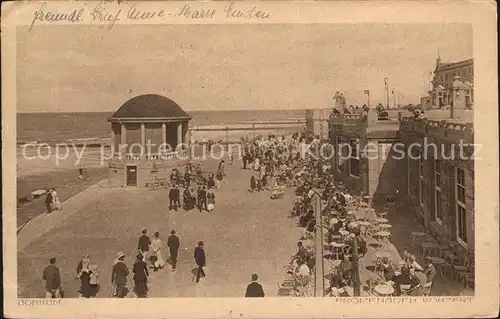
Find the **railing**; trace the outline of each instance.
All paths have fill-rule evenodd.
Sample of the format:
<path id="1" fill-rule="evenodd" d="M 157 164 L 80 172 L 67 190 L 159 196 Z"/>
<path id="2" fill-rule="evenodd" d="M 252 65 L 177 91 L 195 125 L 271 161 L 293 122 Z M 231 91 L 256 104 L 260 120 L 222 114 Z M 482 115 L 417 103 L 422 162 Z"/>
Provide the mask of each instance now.
<path id="1" fill-rule="evenodd" d="M 126 154 L 119 154 L 121 153 L 114 154 L 114 159 L 119 161 L 123 160 L 130 161 L 149 161 L 170 160 L 174 160 L 179 159 L 180 155 L 180 153 L 176 151 L 174 152 L 164 152 L 160 153 L 142 154 L 134 154 L 130 153 Z"/>

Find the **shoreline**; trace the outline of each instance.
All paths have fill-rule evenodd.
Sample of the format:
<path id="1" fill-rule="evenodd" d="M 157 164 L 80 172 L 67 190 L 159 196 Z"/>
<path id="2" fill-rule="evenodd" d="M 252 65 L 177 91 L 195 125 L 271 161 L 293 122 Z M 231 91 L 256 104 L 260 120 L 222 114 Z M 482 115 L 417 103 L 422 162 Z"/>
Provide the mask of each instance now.
<path id="1" fill-rule="evenodd" d="M 28 201 L 21 205 L 17 205 L 16 209 L 17 227 L 27 223 L 38 215 L 46 213 L 44 202 L 45 196 L 41 196 L 34 199 L 30 192 L 39 189 L 55 188 L 61 203 L 79 193 L 107 178 L 109 172 L 107 167 L 94 167 L 87 169 L 88 178 L 85 180 L 78 180 L 76 169 L 64 169 L 57 171 L 47 171 L 21 176 L 17 176 L 16 203 L 20 198 L 24 198 Z"/>
<path id="2" fill-rule="evenodd" d="M 193 126 L 191 129 L 191 139 L 193 143 L 199 143 L 205 140 L 219 140 L 223 143 L 238 143 L 241 137 L 246 137 L 251 138 L 258 135 L 274 134 L 278 135 L 283 133 L 286 134 L 291 131 L 300 131 L 305 125 L 305 120 L 296 120 L 296 122 L 278 126 L 257 126 L 251 122 L 247 123 L 220 125 L 213 125 Z M 89 137 L 87 138 L 69 139 L 65 140 L 63 139 L 50 141 L 39 141 L 35 140 L 23 141 L 16 141 L 16 147 L 18 150 L 23 148 L 23 146 L 28 146 L 28 148 L 36 148 L 59 147 L 66 145 L 71 145 L 76 148 L 94 148 L 109 147 L 111 144 L 111 137 Z M 225 140 L 227 135 L 228 141 Z"/>

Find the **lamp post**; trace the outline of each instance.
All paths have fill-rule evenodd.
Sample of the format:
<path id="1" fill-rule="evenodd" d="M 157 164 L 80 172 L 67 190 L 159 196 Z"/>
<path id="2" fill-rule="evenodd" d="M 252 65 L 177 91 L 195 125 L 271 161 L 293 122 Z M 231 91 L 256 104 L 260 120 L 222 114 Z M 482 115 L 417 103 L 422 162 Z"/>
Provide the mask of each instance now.
<path id="1" fill-rule="evenodd" d="M 388 78 L 386 77 L 385 76 L 384 81 L 386 92 L 387 103 L 386 106 L 388 110 L 390 107 L 389 102 L 390 104 L 389 97 L 389 93 Z"/>
<path id="2" fill-rule="evenodd" d="M 393 108 L 396 108 L 396 93 L 395 88 L 392 88 L 392 92 L 390 93 L 392 93 L 393 103 Z"/>
<path id="3" fill-rule="evenodd" d="M 321 196 L 316 190 L 312 189 L 315 198 L 314 203 L 314 207 L 316 223 L 316 232 L 315 255 L 315 297 L 324 297 L 324 278 L 323 247 L 323 243 L 324 237 L 321 216 L 322 209 Z"/>
<path id="4" fill-rule="evenodd" d="M 358 244 L 356 235 L 353 239 L 352 246 L 352 262 L 351 277 L 353 284 L 353 293 L 355 297 L 359 296 L 361 295 L 361 291 L 360 286 L 361 286 L 360 277 L 359 267 L 359 263 Z"/>

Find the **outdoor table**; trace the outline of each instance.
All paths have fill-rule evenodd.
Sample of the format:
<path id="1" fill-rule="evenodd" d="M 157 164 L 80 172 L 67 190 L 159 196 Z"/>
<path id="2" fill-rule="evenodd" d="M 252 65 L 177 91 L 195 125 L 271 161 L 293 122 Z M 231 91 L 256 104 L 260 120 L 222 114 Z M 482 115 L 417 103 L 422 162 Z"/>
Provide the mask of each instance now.
<path id="1" fill-rule="evenodd" d="M 412 232 L 411 235 L 417 237 L 424 237 L 426 234 L 422 232 Z"/>
<path id="2" fill-rule="evenodd" d="M 370 226 L 371 224 L 371 222 L 367 221 L 357 221 L 357 224 L 361 226 Z"/>
<path id="3" fill-rule="evenodd" d="M 375 235 L 380 238 L 383 242 L 388 243 L 389 239 L 390 235 L 391 236 L 390 232 L 384 231 L 380 231 L 375 234 Z"/>
<path id="4" fill-rule="evenodd" d="M 383 230 L 390 229 L 392 228 L 392 225 L 388 224 L 381 224 L 377 226 L 381 227 L 379 228 Z"/>
<path id="5" fill-rule="evenodd" d="M 432 260 L 433 264 L 437 265 L 441 265 L 445 263 L 445 260 L 441 258 L 437 257 L 432 257 Z"/>
<path id="6" fill-rule="evenodd" d="M 424 242 L 420 244 L 423 250 L 423 254 L 426 255 L 426 253 L 427 253 L 433 257 L 433 253 L 437 253 L 436 252 L 438 245 L 437 243 L 429 242 Z"/>
<path id="7" fill-rule="evenodd" d="M 380 296 L 389 296 L 393 294 L 394 293 L 394 289 L 392 286 L 385 284 L 380 284 L 376 286 L 373 289 L 376 294 Z"/>
<path id="8" fill-rule="evenodd" d="M 388 223 L 388 220 L 385 218 L 377 218 L 375 221 L 380 224 L 384 224 Z"/>
<path id="9" fill-rule="evenodd" d="M 390 258 L 391 256 L 389 252 L 387 251 L 377 251 L 375 254 L 376 258 L 379 259 L 383 259 L 385 257 Z"/>

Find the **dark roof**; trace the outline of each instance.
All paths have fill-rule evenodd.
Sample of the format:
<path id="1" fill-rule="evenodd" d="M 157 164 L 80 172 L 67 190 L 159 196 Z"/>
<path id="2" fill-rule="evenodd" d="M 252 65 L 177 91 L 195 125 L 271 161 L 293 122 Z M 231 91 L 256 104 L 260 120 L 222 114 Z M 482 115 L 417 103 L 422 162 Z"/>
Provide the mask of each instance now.
<path id="1" fill-rule="evenodd" d="M 473 63 L 473 59 L 468 59 L 462 61 L 447 63 L 449 62 L 443 63 L 444 62 L 439 63 L 439 64 L 436 69 L 439 70 L 444 70 L 462 66 L 470 64 L 472 65 Z"/>
<path id="2" fill-rule="evenodd" d="M 146 94 L 144 95 L 136 96 L 125 103 L 113 114 L 111 118 L 191 118 L 175 101 L 163 96 L 154 94 Z"/>

